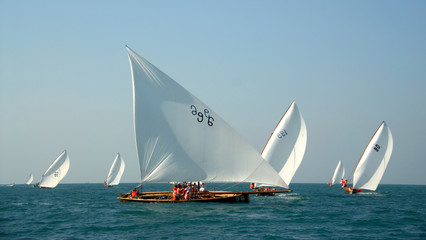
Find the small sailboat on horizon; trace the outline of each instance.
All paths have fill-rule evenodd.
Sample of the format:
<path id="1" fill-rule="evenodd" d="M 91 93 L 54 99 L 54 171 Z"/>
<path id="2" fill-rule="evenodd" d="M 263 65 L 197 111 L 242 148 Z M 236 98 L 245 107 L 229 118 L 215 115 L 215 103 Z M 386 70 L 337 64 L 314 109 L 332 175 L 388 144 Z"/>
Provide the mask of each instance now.
<path id="1" fill-rule="evenodd" d="M 35 187 L 44 188 L 55 188 L 58 184 L 66 175 L 69 169 L 70 165 L 70 161 L 66 150 L 64 150 L 52 163 L 45 172 L 42 176 L 42 180 L 38 183 L 34 185 Z"/>
<path id="2" fill-rule="evenodd" d="M 336 183 L 339 178 L 343 181 L 345 173 L 345 169 L 341 161 L 339 161 L 336 167 L 333 175 L 332 178 L 331 182 L 327 182 L 327 183 L 329 186 L 333 186 Z"/>
<path id="3" fill-rule="evenodd" d="M 32 182 L 34 177 L 33 173 L 31 173 L 28 179 L 25 184 L 28 185 L 30 185 Z"/>
<path id="4" fill-rule="evenodd" d="M 124 171 L 125 167 L 125 163 L 123 159 L 120 154 L 118 152 L 110 168 L 106 181 L 104 181 L 104 185 L 107 187 L 113 187 L 114 185 L 118 185 L 120 181 Z"/>
<path id="5" fill-rule="evenodd" d="M 383 176 L 390 159 L 393 149 L 393 138 L 390 130 L 384 120 L 375 133 L 366 147 L 354 171 L 353 176 L 353 182 L 352 186 L 343 188 L 344 190 L 351 194 L 363 191 L 361 189 L 367 190 L 374 191 L 376 190 Z"/>
<path id="6" fill-rule="evenodd" d="M 142 183 L 147 182 L 165 183 L 170 182 L 200 182 L 206 183 L 213 182 L 257 182 L 261 181 L 267 184 L 284 187 L 288 186 L 269 163 L 229 125 L 209 107 L 163 72 L 127 47 L 128 54 L 131 67 L 133 88 L 134 129 Z M 174 193 L 170 191 L 160 192 L 145 192 L 137 194 L 134 188 L 135 194 L 125 193 L 120 195 L 119 199 L 123 202 L 131 201 L 144 202 L 187 202 L 191 201 L 216 202 L 248 202 L 251 191 L 232 192 L 228 191 L 207 191 L 194 193 L 190 199 L 173 199 Z"/>

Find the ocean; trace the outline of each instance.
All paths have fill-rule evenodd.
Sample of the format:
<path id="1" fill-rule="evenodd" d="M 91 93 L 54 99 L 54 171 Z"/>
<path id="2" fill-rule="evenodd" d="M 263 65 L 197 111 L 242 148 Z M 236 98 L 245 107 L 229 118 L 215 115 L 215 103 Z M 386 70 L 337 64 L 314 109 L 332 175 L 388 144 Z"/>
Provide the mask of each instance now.
<path id="1" fill-rule="evenodd" d="M 59 184 L 55 189 L 41 189 L 26 185 L 0 186 L 0 239 L 348 239 L 426 239 L 426 185 L 379 185 L 377 192 L 365 192 L 354 195 L 347 194 L 338 185 L 331 187 L 325 184 L 291 184 L 292 193 L 279 194 L 275 196 L 251 196 L 250 203 L 180 203 L 176 204 L 162 203 L 120 203 L 117 198 L 120 192 L 128 192 L 138 184 L 127 183 L 111 188 L 107 188 L 101 184 Z M 207 189 L 247 190 L 248 186 L 224 184 L 206 184 Z M 144 184 L 144 191 L 161 190 L 169 190 L 168 184 Z"/>

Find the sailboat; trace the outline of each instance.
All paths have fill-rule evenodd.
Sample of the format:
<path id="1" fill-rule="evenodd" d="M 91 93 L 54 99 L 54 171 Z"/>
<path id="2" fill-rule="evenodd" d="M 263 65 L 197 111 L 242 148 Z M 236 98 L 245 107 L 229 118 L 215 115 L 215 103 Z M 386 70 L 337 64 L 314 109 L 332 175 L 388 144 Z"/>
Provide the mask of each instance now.
<path id="1" fill-rule="evenodd" d="M 336 183 L 337 179 L 344 179 L 345 171 L 345 167 L 344 169 L 343 165 L 340 160 L 337 165 L 333 175 L 332 178 L 331 182 L 327 182 L 327 183 L 329 186 L 333 186 Z"/>
<path id="2" fill-rule="evenodd" d="M 25 184 L 28 185 L 30 185 L 32 183 L 34 175 L 33 177 L 33 173 L 31 173 L 28 179 Z"/>
<path id="3" fill-rule="evenodd" d="M 291 181 L 302 161 L 306 149 L 307 139 L 307 129 L 303 117 L 298 109 L 297 104 L 293 101 L 278 123 L 267 142 L 262 152 L 261 156 L 278 172 L 280 176 L 287 185 L 290 185 Z M 264 191 L 263 186 L 268 185 L 263 182 L 260 184 L 255 184 L 254 189 L 257 191 Z M 266 193 L 262 195 L 273 195 Z"/>
<path id="4" fill-rule="evenodd" d="M 106 181 L 104 181 L 104 185 L 107 187 L 111 187 L 115 185 L 118 185 L 123 174 L 125 167 L 125 163 L 123 159 L 120 154 L 118 152 L 113 162 L 109 171 L 108 176 Z"/>
<path id="5" fill-rule="evenodd" d="M 353 185 L 350 187 L 346 187 L 343 189 L 351 194 L 363 191 L 360 189 L 375 191 L 377 188 L 385 171 L 391 156 L 393 148 L 393 138 L 390 130 L 384 120 L 375 133 L 366 147 L 354 171 L 353 176 Z"/>
<path id="6" fill-rule="evenodd" d="M 126 46 L 132 71 L 133 96 L 134 128 L 142 183 L 151 182 L 168 182 L 201 181 L 205 183 L 214 182 L 256 182 L 261 181 L 275 186 L 288 187 L 287 185 L 269 163 L 265 161 L 255 149 L 217 114 L 213 110 L 159 69 Z M 172 200 L 173 191 L 161 192 L 142 193 L 132 198 L 129 193 L 120 194 L 120 201 L 161 202 L 204 201 L 237 201 L 248 202 L 251 192 L 207 191 L 198 193 L 190 199 Z"/>
<path id="7" fill-rule="evenodd" d="M 42 188 L 55 188 L 58 184 L 66 175 L 69 169 L 70 165 L 70 161 L 67 153 L 65 149 L 55 160 L 48 168 L 42 176 L 42 178 L 41 182 L 37 183 L 36 186 Z"/>

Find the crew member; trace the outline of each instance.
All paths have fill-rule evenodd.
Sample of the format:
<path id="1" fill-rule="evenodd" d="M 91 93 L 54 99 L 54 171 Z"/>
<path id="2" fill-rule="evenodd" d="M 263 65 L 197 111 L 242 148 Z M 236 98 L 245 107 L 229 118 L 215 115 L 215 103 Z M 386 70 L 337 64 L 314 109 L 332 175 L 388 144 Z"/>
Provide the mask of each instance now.
<path id="1" fill-rule="evenodd" d="M 173 189 L 173 200 L 177 200 L 177 185 L 175 185 L 175 187 Z"/>
<path id="2" fill-rule="evenodd" d="M 347 179 L 341 179 L 342 188 L 345 188 L 347 185 Z"/>
<path id="3" fill-rule="evenodd" d="M 136 198 L 137 196 L 136 188 L 135 187 L 131 193 L 131 197 L 133 198 Z"/>

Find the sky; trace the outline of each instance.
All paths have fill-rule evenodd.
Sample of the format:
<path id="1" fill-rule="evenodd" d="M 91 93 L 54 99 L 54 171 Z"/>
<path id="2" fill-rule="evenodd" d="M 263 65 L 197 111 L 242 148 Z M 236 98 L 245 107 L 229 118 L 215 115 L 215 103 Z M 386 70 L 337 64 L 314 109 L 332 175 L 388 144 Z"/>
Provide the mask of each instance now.
<path id="1" fill-rule="evenodd" d="M 67 150 L 71 161 L 69 173 L 61 183 L 101 183 L 105 178 L 118 151 L 127 163 L 122 182 L 140 182 L 140 175 L 133 126 L 132 86 L 130 68 L 125 46 L 129 46 L 196 96 L 217 113 L 260 152 L 283 114 L 292 101 L 296 102 L 306 122 L 308 139 L 305 157 L 292 182 L 297 183 L 324 183 L 330 180 L 337 164 L 340 159 L 349 173 L 353 171 L 365 147 L 382 121 L 386 121 L 392 132 L 394 140 L 394 150 L 381 184 L 426 184 L 426 13 L 426 1 L 210 1 L 80 1 L 10 1 L 0 0 L 0 184 L 24 183 L 32 172 L 36 181 L 63 150 Z"/>

